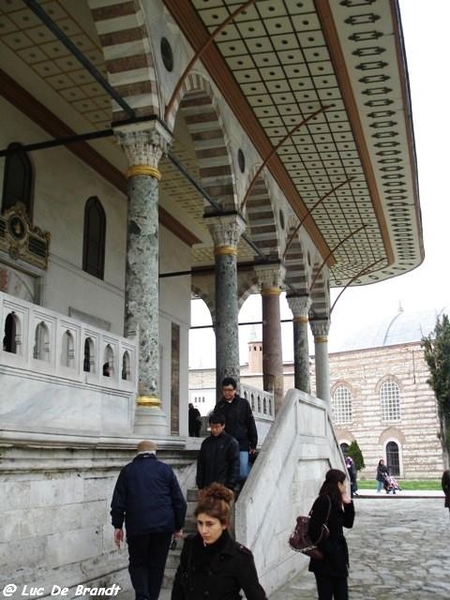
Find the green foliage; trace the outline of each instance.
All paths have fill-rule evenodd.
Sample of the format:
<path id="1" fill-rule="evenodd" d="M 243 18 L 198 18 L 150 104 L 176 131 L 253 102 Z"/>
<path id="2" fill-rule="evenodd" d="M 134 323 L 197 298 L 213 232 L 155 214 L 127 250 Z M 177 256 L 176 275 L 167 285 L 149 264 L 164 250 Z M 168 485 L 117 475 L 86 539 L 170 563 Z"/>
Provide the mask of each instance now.
<path id="1" fill-rule="evenodd" d="M 441 431 L 440 436 L 442 448 L 448 459 L 450 458 L 450 323 L 447 315 L 443 313 L 442 317 L 438 317 L 436 323 L 434 331 L 428 336 L 422 338 L 422 346 L 424 349 L 424 357 L 430 372 L 430 376 L 427 382 L 433 390 L 435 394 L 437 405 Z"/>
<path id="2" fill-rule="evenodd" d="M 365 468 L 364 458 L 360 448 L 356 440 L 354 440 L 350 445 L 348 449 L 347 455 L 352 458 L 355 464 L 356 471 L 359 471 Z"/>

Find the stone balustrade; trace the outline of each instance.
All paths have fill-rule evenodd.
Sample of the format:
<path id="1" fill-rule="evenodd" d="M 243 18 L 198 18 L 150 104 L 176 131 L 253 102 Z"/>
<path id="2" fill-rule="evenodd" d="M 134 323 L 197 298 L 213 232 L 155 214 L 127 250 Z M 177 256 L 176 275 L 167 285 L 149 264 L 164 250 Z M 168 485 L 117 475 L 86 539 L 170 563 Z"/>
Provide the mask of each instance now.
<path id="1" fill-rule="evenodd" d="M 2 340 L 0 351 L 0 366 L 4 399 L 0 408 L 0 417 L 6 429 L 30 427 L 33 422 L 35 430 L 43 431 L 58 429 L 104 435 L 120 429 L 122 433 L 132 432 L 138 379 L 137 340 L 124 338 L 45 308 L 0 292 L 0 317 Z"/>

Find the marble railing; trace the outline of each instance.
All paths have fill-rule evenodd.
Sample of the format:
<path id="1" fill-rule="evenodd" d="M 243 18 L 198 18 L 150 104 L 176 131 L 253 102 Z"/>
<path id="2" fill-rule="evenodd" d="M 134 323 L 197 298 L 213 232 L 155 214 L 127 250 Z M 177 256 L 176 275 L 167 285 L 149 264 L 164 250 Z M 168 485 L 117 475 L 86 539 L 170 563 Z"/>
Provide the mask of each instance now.
<path id="1" fill-rule="evenodd" d="M 0 366 L 17 368 L 46 376 L 53 376 L 74 382 L 120 390 L 132 391 L 137 388 L 137 340 L 118 336 L 85 323 L 4 293 L 0 293 L 0 316 L 2 343 L 0 350 Z"/>
<path id="2" fill-rule="evenodd" d="M 241 396 L 248 400 L 252 408 L 255 418 L 272 421 L 274 420 L 274 394 L 242 383 L 240 385 L 240 392 Z"/>

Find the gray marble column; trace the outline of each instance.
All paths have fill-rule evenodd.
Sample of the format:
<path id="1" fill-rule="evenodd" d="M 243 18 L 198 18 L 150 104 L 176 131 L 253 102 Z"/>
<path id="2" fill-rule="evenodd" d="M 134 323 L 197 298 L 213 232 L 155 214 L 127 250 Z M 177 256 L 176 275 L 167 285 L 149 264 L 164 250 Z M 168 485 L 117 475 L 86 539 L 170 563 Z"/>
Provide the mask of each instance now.
<path id="1" fill-rule="evenodd" d="M 238 316 L 237 267 L 237 248 L 240 237 L 245 229 L 245 221 L 238 213 L 223 215 L 206 215 L 205 218 L 215 246 L 215 315 L 214 322 L 216 341 L 216 387 L 219 398 L 223 377 L 232 376 L 239 384 L 240 374 L 239 347 Z"/>
<path id="2" fill-rule="evenodd" d="M 329 368 L 328 345 L 329 319 L 316 319 L 310 321 L 311 330 L 314 336 L 315 348 L 315 360 L 316 382 L 316 396 L 325 402 L 330 406 L 330 379 Z"/>
<path id="3" fill-rule="evenodd" d="M 115 129 L 116 136 L 128 159 L 129 167 L 126 174 L 128 182 L 128 220 L 125 295 L 125 336 L 139 335 L 139 379 L 135 431 L 145 433 L 165 433 L 167 428 L 166 418 L 161 409 L 160 388 L 159 327 L 159 224 L 158 205 L 160 172 L 157 167 L 162 154 L 166 151 L 171 137 L 158 123 L 153 123 L 140 126 L 134 125 Z"/>
<path id="4" fill-rule="evenodd" d="M 309 394 L 311 393 L 310 374 L 310 364 L 308 334 L 308 316 L 311 305 L 311 298 L 306 295 L 304 296 L 288 296 L 287 299 L 289 306 L 293 314 L 293 330 L 294 352 L 294 382 L 295 388 Z"/>
<path id="5" fill-rule="evenodd" d="M 283 266 L 267 266 L 259 265 L 254 268 L 261 286 L 262 308 L 263 373 L 263 389 L 274 393 L 275 413 L 280 409 L 284 396 L 284 378 L 282 354 L 282 343 L 280 309 L 280 300 L 285 270 Z"/>

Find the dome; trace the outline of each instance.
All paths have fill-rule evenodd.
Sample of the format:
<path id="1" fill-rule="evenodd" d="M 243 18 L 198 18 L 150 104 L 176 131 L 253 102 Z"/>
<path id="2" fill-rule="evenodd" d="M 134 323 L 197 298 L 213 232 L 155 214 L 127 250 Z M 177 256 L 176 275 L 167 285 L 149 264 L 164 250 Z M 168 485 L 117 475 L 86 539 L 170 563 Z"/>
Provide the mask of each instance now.
<path id="1" fill-rule="evenodd" d="M 396 314 L 383 317 L 375 314 L 372 321 L 368 317 L 365 324 L 356 331 L 347 330 L 344 334 L 337 332 L 335 336 L 331 327 L 329 339 L 329 352 L 332 353 L 396 345 L 417 342 L 434 330 L 437 318 L 444 313 L 449 314 L 446 308 L 439 310 L 431 309 L 416 311 L 406 311 L 400 308 Z"/>

